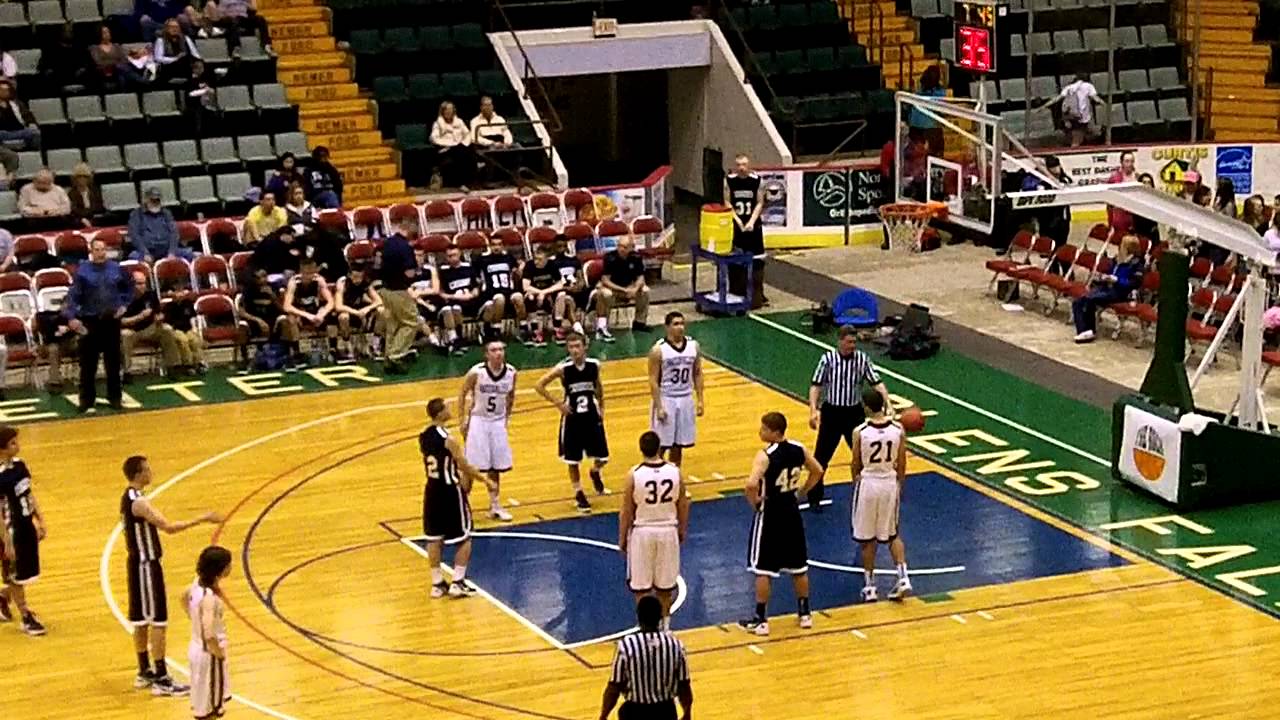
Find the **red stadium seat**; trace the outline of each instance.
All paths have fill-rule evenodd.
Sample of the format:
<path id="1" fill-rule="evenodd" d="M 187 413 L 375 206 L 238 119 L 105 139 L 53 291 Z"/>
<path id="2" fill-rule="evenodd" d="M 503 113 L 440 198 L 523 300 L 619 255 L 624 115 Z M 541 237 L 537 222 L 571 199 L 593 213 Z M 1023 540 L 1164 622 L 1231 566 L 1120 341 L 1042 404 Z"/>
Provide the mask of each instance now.
<path id="1" fill-rule="evenodd" d="M 501 240 L 505 249 L 514 256 L 522 259 L 525 255 L 525 241 L 524 234 L 519 230 L 513 227 L 505 227 L 494 231 L 492 236 Z"/>
<path id="2" fill-rule="evenodd" d="M 30 291 L 32 288 L 32 278 L 27 274 L 23 272 L 12 271 L 0 274 L 0 292 L 8 292 L 18 290 L 25 290 Z"/>
<path id="3" fill-rule="evenodd" d="M 1188 339 L 1194 342 L 1211 342 L 1216 335 L 1218 329 L 1211 324 L 1213 310 L 1216 300 L 1216 294 L 1213 290 L 1206 288 L 1201 288 L 1193 292 L 1189 300 L 1189 313 L 1197 313 L 1203 316 L 1199 320 L 1189 317 L 1186 322 L 1186 332 Z"/>
<path id="4" fill-rule="evenodd" d="M 0 336 L 3 340 L 7 349 L 7 362 L 9 367 L 25 367 L 26 371 L 25 383 L 31 385 L 35 378 L 35 367 L 37 363 L 36 345 L 33 339 L 29 325 L 23 318 L 12 314 L 0 314 Z"/>
<path id="5" fill-rule="evenodd" d="M 529 226 L 524 199 L 517 195 L 508 195 L 495 198 L 493 209 L 497 227 L 511 227 L 524 228 Z"/>
<path id="6" fill-rule="evenodd" d="M 16 238 L 14 253 L 19 265 L 24 267 L 40 256 L 52 254 L 48 239 L 39 235 L 27 235 Z M 43 266 L 48 260 L 41 259 L 36 263 Z"/>
<path id="7" fill-rule="evenodd" d="M 588 219 L 584 215 L 584 210 L 590 209 L 591 220 L 594 220 L 594 199 L 590 191 L 585 189 L 573 189 L 565 192 L 563 196 L 563 205 L 567 222 L 573 222 L 584 221 Z"/>
<path id="8" fill-rule="evenodd" d="M 427 203 L 424 210 L 426 221 L 425 232 L 442 232 L 452 235 L 461 229 L 455 207 L 449 202 L 445 200 L 434 200 Z"/>
<path id="9" fill-rule="evenodd" d="M 569 247 L 584 261 L 601 256 L 595 242 L 595 231 L 590 225 L 584 222 L 575 222 L 564 227 L 563 233 L 569 242 Z M 591 244 L 584 248 L 589 240 Z"/>
<path id="10" fill-rule="evenodd" d="M 430 255 L 436 255 L 444 253 L 448 248 L 452 242 L 450 237 L 446 235 L 438 233 L 431 233 L 414 240 L 414 247 L 422 249 Z"/>
<path id="11" fill-rule="evenodd" d="M 97 231 L 94 235 L 92 239 L 101 241 L 106 245 L 108 252 L 108 258 L 117 259 L 123 254 L 124 231 L 120 229 L 114 228 L 107 228 Z"/>
<path id="12" fill-rule="evenodd" d="M 636 238 L 640 254 L 647 259 L 667 260 L 674 254 L 674 248 L 661 242 L 661 236 L 665 229 L 661 220 L 651 215 L 641 215 L 632 220 L 631 231 Z"/>
<path id="13" fill-rule="evenodd" d="M 179 240 L 182 245 L 190 248 L 195 252 L 205 252 L 206 250 L 200 226 L 194 222 L 186 221 L 177 222 L 177 227 L 179 236 Z"/>
<path id="14" fill-rule="evenodd" d="M 457 234 L 454 238 L 454 243 L 467 255 L 478 252 L 483 252 L 487 246 L 487 235 L 483 232 L 468 230 Z"/>
<path id="15" fill-rule="evenodd" d="M 89 242 L 82 234 L 72 231 L 68 231 L 60 234 L 55 241 L 55 253 L 63 264 L 73 264 L 87 260 L 89 256 Z"/>
<path id="16" fill-rule="evenodd" d="M 529 199 L 530 221 L 533 226 L 546 226 L 558 229 L 564 225 L 564 212 L 560 196 L 552 193 L 541 192 L 533 194 Z"/>
<path id="17" fill-rule="evenodd" d="M 388 212 L 388 216 L 391 224 L 395 226 L 405 223 L 409 223 L 420 230 L 423 224 L 419 207 L 415 205 L 407 203 L 400 203 L 391 207 Z"/>
<path id="18" fill-rule="evenodd" d="M 196 258 L 193 265 L 193 270 L 196 280 L 196 290 L 201 294 L 219 293 L 229 294 L 233 286 L 229 265 L 226 259 L 217 255 L 201 255 Z"/>
<path id="19" fill-rule="evenodd" d="M 161 295 L 169 292 L 192 289 L 195 285 L 192 273 L 191 263 L 181 257 L 166 257 L 156 262 L 153 269 L 157 290 Z"/>
<path id="20" fill-rule="evenodd" d="M 469 230 L 488 230 L 494 228 L 493 215 L 493 207 L 486 198 L 468 197 L 462 201 L 459 207 L 464 227 Z"/>
<path id="21" fill-rule="evenodd" d="M 994 274 L 988 286 L 988 292 L 993 290 L 997 281 L 1001 275 L 1009 275 L 1012 271 L 1031 265 L 1031 260 L 1030 256 L 1035 237 L 1032 233 L 1024 230 L 1016 234 L 1008 250 L 1003 257 L 987 261 L 984 266 Z"/>
<path id="22" fill-rule="evenodd" d="M 194 304 L 198 326 L 206 343 L 212 346 L 222 346 L 234 344 L 238 336 L 237 319 L 234 303 L 229 296 L 218 294 L 212 294 L 198 297 Z"/>
<path id="23" fill-rule="evenodd" d="M 529 229 L 527 236 L 527 240 L 531 246 L 548 245 L 554 243 L 559 233 L 555 228 L 544 226 L 536 226 Z"/>
<path id="24" fill-rule="evenodd" d="M 353 236 L 357 239 L 371 239 L 375 237 L 384 237 L 387 233 L 385 218 L 380 207 L 363 206 L 355 209 L 352 214 Z"/>
<path id="25" fill-rule="evenodd" d="M 369 263 L 373 259 L 376 249 L 373 243 L 367 240 L 358 240 L 348 244 L 344 249 L 344 254 L 348 263 L 353 264 L 359 262 Z"/>
<path id="26" fill-rule="evenodd" d="M 345 240 L 352 238 L 352 229 L 350 219 L 346 213 L 340 210 L 326 210 L 319 213 L 316 220 L 318 226 L 323 229 L 336 234 Z"/>
<path id="27" fill-rule="evenodd" d="M 43 289 L 51 287 L 69 287 L 72 283 L 72 277 L 67 270 L 60 268 L 46 268 L 37 271 L 33 277 L 33 287 L 37 292 Z"/>

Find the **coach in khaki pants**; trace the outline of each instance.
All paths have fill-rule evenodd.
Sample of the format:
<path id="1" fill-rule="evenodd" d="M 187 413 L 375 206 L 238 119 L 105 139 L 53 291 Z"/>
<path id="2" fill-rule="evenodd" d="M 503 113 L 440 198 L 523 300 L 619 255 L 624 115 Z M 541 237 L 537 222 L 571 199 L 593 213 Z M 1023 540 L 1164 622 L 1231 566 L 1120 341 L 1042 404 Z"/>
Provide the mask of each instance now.
<path id="1" fill-rule="evenodd" d="M 133 287 L 132 299 L 120 320 L 124 378 L 129 379 L 131 375 L 133 352 L 139 341 L 157 344 L 161 348 L 163 364 L 166 370 L 172 372 L 179 362 L 178 346 L 172 328 L 164 324 L 159 297 L 149 289 L 146 274 L 136 272 L 131 275 Z"/>
<path id="2" fill-rule="evenodd" d="M 379 292 L 386 310 L 386 359 L 384 371 L 389 374 L 400 374 L 407 371 L 407 365 L 418 325 L 417 305 L 408 290 L 418 272 L 417 263 L 411 246 L 406 237 L 407 227 L 401 225 L 395 233 L 384 242 L 382 250 L 381 278 L 382 284 Z"/>

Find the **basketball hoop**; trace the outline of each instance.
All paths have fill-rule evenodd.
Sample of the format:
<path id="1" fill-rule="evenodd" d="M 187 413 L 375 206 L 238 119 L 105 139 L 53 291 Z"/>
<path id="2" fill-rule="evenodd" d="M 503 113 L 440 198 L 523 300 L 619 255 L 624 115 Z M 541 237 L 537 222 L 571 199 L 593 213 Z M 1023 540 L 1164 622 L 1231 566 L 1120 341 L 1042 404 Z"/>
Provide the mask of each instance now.
<path id="1" fill-rule="evenodd" d="M 945 218 L 948 208 L 945 203 L 937 202 L 919 203 L 915 201 L 882 205 L 879 209 L 879 214 L 889 237 L 890 249 L 905 252 L 919 252 L 921 239 L 925 229 L 932 218 Z"/>

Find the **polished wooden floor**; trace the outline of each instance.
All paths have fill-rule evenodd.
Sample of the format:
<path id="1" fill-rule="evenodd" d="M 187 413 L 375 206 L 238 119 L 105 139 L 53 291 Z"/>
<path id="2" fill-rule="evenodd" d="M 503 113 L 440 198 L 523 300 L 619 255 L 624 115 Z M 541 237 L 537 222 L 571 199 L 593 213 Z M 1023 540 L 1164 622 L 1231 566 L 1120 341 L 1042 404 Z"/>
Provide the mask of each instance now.
<path id="1" fill-rule="evenodd" d="M 319 718 L 595 718 L 610 652 L 608 645 L 582 647 L 576 657 L 553 648 L 488 602 L 428 602 L 424 563 L 387 531 L 415 532 L 422 483 L 414 437 L 424 423 L 423 405 L 432 395 L 455 396 L 456 379 L 30 426 L 20 437 L 50 528 L 42 553 L 45 571 L 29 597 L 51 631 L 41 639 L 26 638 L 14 626 L 0 627 L 0 718 L 188 718 L 186 701 L 154 698 L 130 689 L 134 666 L 131 644 L 111 605 L 125 603 L 122 547 L 103 557 L 117 520 L 121 459 L 134 451 L 150 456 L 161 492 L 156 502 L 168 516 L 182 519 L 210 507 L 227 515 L 224 525 L 165 539 L 171 606 L 192 574 L 195 554 L 212 539 L 232 549 L 238 566 L 229 584 L 232 687 L 242 701 L 228 708 L 236 717 Z M 758 639 L 712 627 L 680 633 L 692 652 L 697 717 L 742 720 L 885 717 L 968 718 L 1275 718 L 1280 670 L 1280 623 L 1165 570 L 1133 558 L 1134 565 L 956 592 L 951 602 L 847 607 L 828 612 L 808 634 L 779 621 L 771 638 Z M 685 467 L 701 481 L 692 488 L 695 501 L 739 484 L 755 449 L 758 415 L 776 407 L 803 425 L 802 404 L 721 368 L 709 368 L 708 414 Z M 529 392 L 536 372 L 525 372 L 512 428 L 518 466 L 504 484 L 519 519 L 564 517 L 572 514 L 563 467 L 555 458 L 555 412 Z M 608 423 L 616 460 L 605 477 L 616 485 L 647 418 L 643 359 L 607 363 Z M 251 532 L 253 577 L 266 584 L 311 558 L 273 587 L 250 588 L 240 567 L 244 543 Z M 170 657 L 183 664 L 190 623 L 178 614 L 171 626 Z M 598 503 L 597 512 L 616 511 L 616 498 Z M 912 470 L 940 470 L 917 459 Z M 811 443 L 807 426 L 792 434 Z"/>

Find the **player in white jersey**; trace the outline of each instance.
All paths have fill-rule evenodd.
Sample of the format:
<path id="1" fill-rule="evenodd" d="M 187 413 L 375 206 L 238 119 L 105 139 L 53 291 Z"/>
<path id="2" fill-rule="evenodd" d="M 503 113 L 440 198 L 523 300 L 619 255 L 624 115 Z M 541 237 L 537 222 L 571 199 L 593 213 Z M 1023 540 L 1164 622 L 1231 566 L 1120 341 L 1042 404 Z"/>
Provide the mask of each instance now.
<path id="1" fill-rule="evenodd" d="M 485 476 L 490 500 L 490 517 L 504 521 L 512 521 L 512 515 L 502 507 L 499 494 L 501 473 L 512 470 L 512 454 L 508 434 L 508 426 L 515 399 L 516 369 L 505 361 L 505 344 L 500 341 L 490 341 L 485 348 L 485 361 L 472 367 L 465 376 L 458 400 L 461 430 L 465 440 L 464 454 L 467 461 Z"/>
<path id="2" fill-rule="evenodd" d="M 224 618 L 224 604 L 220 582 L 230 574 L 232 554 L 226 549 L 218 546 L 209 546 L 201 554 L 197 563 L 197 581 L 184 593 L 183 602 L 192 623 L 192 633 L 188 651 L 191 684 L 190 699 L 193 716 L 198 720 L 223 716 L 225 704 L 231 699 L 227 675 L 227 661 L 228 641 Z"/>
<path id="3" fill-rule="evenodd" d="M 853 538 L 860 545 L 864 571 L 865 585 L 862 591 L 862 600 L 869 603 L 877 600 L 874 571 L 878 543 L 887 543 L 897 571 L 897 582 L 887 597 L 892 600 L 901 600 L 911 592 L 905 557 L 905 548 L 898 527 L 901 489 L 906 477 L 906 435 L 901 425 L 887 416 L 884 397 L 874 387 L 863 391 L 862 402 L 869 419 L 854 431 L 852 470 L 854 482 L 852 524 Z"/>
<path id="4" fill-rule="evenodd" d="M 645 461 L 631 469 L 626 477 L 619 523 L 619 547 L 626 557 L 628 584 L 637 601 L 652 592 L 662 601 L 665 616 L 669 614 L 680 571 L 680 547 L 686 535 L 690 500 L 685 493 L 683 475 L 678 467 L 662 459 L 660 440 L 656 432 L 648 431 L 640 435 L 639 446 Z"/>
<path id="5" fill-rule="evenodd" d="M 697 342 L 685 335 L 685 318 L 680 312 L 669 312 L 665 318 L 666 337 L 657 342 L 648 355 L 651 399 L 651 429 L 658 435 L 669 460 L 677 466 L 681 465 L 683 449 L 694 445 L 696 436 L 696 417 L 702 415 L 704 410 L 703 376 L 700 350 Z"/>

